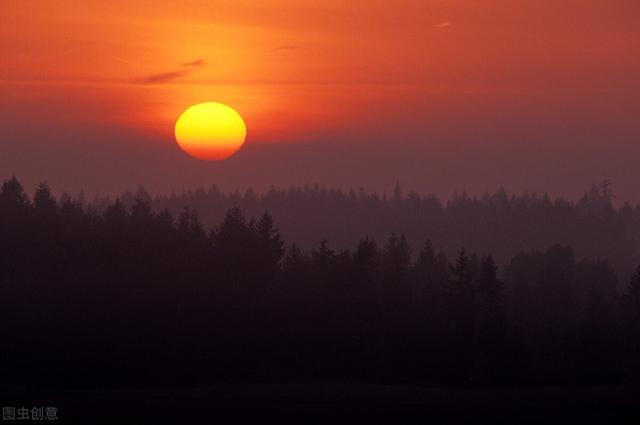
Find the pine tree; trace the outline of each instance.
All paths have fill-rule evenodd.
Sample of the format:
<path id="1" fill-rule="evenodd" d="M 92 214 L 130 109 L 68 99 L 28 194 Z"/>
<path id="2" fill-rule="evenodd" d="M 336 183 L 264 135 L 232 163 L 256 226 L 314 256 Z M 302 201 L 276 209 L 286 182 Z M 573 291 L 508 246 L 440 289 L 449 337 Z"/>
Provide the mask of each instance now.
<path id="1" fill-rule="evenodd" d="M 54 215 L 57 211 L 57 206 L 56 201 L 51 192 L 48 184 L 43 182 L 44 183 L 40 183 L 36 189 L 33 200 L 35 210 L 39 215 L 44 216 L 50 216 Z"/>
<path id="2" fill-rule="evenodd" d="M 4 181 L 0 190 L 0 206 L 4 209 L 8 208 L 19 209 L 25 209 L 29 204 L 29 200 L 27 194 L 26 194 L 22 185 L 14 175 L 12 178 Z"/>
<path id="3" fill-rule="evenodd" d="M 640 266 L 639 266 L 631 277 L 628 285 L 626 291 L 623 296 L 623 308 L 627 321 L 640 331 Z"/>
<path id="4" fill-rule="evenodd" d="M 493 257 L 490 255 L 482 260 L 477 293 L 478 309 L 477 326 L 476 330 L 475 363 L 474 377 L 483 382 L 492 383 L 508 379 L 507 372 L 510 361 L 507 357 L 510 351 L 508 335 L 506 327 L 503 303 L 504 295 L 504 287 L 498 278 L 496 266 Z"/>
<path id="5" fill-rule="evenodd" d="M 185 207 L 184 208 L 178 217 L 177 224 L 177 229 L 180 234 L 193 241 L 197 240 L 200 244 L 204 244 L 206 237 L 206 233 L 203 225 L 200 220 L 198 212 L 196 210 Z"/>
<path id="6" fill-rule="evenodd" d="M 448 283 L 448 290 L 446 296 L 446 310 L 445 314 L 448 319 L 447 333 L 446 337 L 449 344 L 450 356 L 458 360 L 448 364 L 451 373 L 457 380 L 470 381 L 474 375 L 474 365 L 473 361 L 475 340 L 475 310 L 474 301 L 473 274 L 470 268 L 471 262 L 463 247 L 459 252 L 454 265 L 450 266 L 451 276 Z"/>
<path id="7" fill-rule="evenodd" d="M 149 219 L 152 217 L 151 204 L 148 198 L 144 196 L 136 196 L 133 201 L 131 208 L 131 215 L 133 220 L 138 224 L 142 224 L 142 222 L 149 222 Z"/>
<path id="8" fill-rule="evenodd" d="M 389 237 L 384 246 L 383 255 L 383 260 L 386 272 L 391 279 L 399 283 L 406 281 L 406 276 L 411 260 L 411 254 L 409 246 L 404 233 L 399 237 L 393 233 Z"/>
<path id="9" fill-rule="evenodd" d="M 395 315 L 402 313 L 406 313 L 411 301 L 409 281 L 409 269 L 411 258 L 411 252 L 404 233 L 399 238 L 396 234 L 392 233 L 384 244 L 382 255 L 382 294 L 386 298 L 389 309 L 388 313 Z"/>
<path id="10" fill-rule="evenodd" d="M 104 218 L 105 222 L 108 226 L 121 228 L 120 227 L 124 226 L 128 216 L 127 212 L 123 204 L 119 198 L 117 198 L 114 203 L 110 204 L 107 208 L 104 214 Z"/>
<path id="11" fill-rule="evenodd" d="M 473 307 L 474 290 L 473 285 L 473 275 L 470 268 L 471 264 L 470 259 L 467 255 L 465 250 L 463 247 L 459 252 L 454 265 L 450 266 L 451 278 L 449 281 L 448 290 L 448 294 L 454 304 L 466 309 Z"/>
<path id="12" fill-rule="evenodd" d="M 212 233 L 213 244 L 220 250 L 228 249 L 237 244 L 241 245 L 245 242 L 248 242 L 249 226 L 242 210 L 236 205 L 227 211 L 222 222 Z"/>
<path id="13" fill-rule="evenodd" d="M 273 217 L 267 212 L 265 212 L 256 223 L 255 230 L 259 239 L 261 247 L 264 251 L 263 255 L 265 255 L 268 262 L 269 268 L 277 268 L 284 254 L 284 242 L 281 237 L 278 229 L 275 227 Z"/>
<path id="14" fill-rule="evenodd" d="M 379 261 L 378 257 L 379 255 L 377 246 L 374 240 L 368 236 L 359 241 L 356 251 L 354 254 L 353 258 L 356 269 L 356 274 L 361 278 L 367 280 L 372 280 L 377 270 Z"/>
<path id="15" fill-rule="evenodd" d="M 289 284 L 296 284 L 296 280 L 305 278 L 308 260 L 297 244 L 293 243 L 287 251 L 283 259 L 282 264 L 283 273 L 285 277 L 285 282 Z"/>
<path id="16" fill-rule="evenodd" d="M 393 198 L 393 202 L 397 205 L 398 205 L 402 202 L 403 198 L 401 187 L 397 181 L 394 187 Z"/>
<path id="17" fill-rule="evenodd" d="M 497 273 L 497 268 L 491 254 L 482 261 L 479 283 L 478 284 L 478 297 L 479 311 L 481 316 L 480 320 L 483 322 L 490 322 L 494 324 L 497 322 L 501 322 L 504 318 L 503 300 L 504 294 L 504 284 L 498 280 Z"/>
<path id="18" fill-rule="evenodd" d="M 350 285 L 353 289 L 351 297 L 354 301 L 354 308 L 363 313 L 364 316 L 373 314 L 377 309 L 378 290 L 377 285 L 377 276 L 380 263 L 380 255 L 375 241 L 372 238 L 366 237 L 359 241 L 357 248 L 353 256 L 353 276 Z"/>
<path id="19" fill-rule="evenodd" d="M 430 240 L 427 240 L 419 254 L 415 269 L 417 275 L 418 283 L 422 290 L 434 295 L 443 292 L 446 286 L 449 275 L 449 268 L 447 259 L 445 253 L 441 250 L 436 253 Z"/>

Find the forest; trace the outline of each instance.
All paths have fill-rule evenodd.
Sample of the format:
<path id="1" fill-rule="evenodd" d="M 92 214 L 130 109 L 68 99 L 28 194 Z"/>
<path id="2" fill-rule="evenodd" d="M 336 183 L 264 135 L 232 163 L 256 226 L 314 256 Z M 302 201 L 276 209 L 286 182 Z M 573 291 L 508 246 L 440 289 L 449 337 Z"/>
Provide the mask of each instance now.
<path id="1" fill-rule="evenodd" d="M 404 233 L 413 252 L 418 253 L 427 239 L 453 257 L 462 246 L 470 252 L 492 254 L 497 263 L 503 265 L 520 252 L 534 250 L 543 251 L 555 244 L 570 245 L 578 257 L 601 258 L 608 259 L 618 274 L 626 279 L 640 262 L 640 207 L 623 202 L 616 209 L 613 185 L 607 180 L 590 187 L 576 202 L 530 192 L 511 194 L 502 188 L 474 198 L 463 192 L 453 194 L 446 202 L 434 195 L 422 196 L 412 191 L 405 193 L 397 184 L 392 194 L 369 193 L 364 190 L 345 190 L 316 186 L 292 187 L 286 190 L 272 188 L 262 195 L 252 191 L 225 193 L 215 186 L 166 195 L 151 196 L 144 188 L 124 193 L 119 199 L 130 208 L 136 197 L 147 199 L 155 211 L 169 210 L 176 218 L 186 206 L 197 210 L 205 227 L 213 228 L 221 222 L 227 210 L 239 206 L 247 216 L 259 216 L 266 211 L 276 218 L 282 237 L 297 244 L 304 250 L 312 250 L 323 239 L 329 241 L 334 249 L 355 249 L 360 238 L 366 234 L 382 242 L 392 232 L 398 235 Z M 102 212 L 113 200 L 101 196 L 87 201 Z"/>
<path id="2" fill-rule="evenodd" d="M 214 189 L 153 198 L 143 190 L 113 200 L 102 198 L 87 202 L 82 197 L 56 196 L 45 182 L 30 197 L 15 177 L 5 180 L 0 190 L 0 382 L 47 387 L 121 387 L 195 385 L 230 382 L 301 382 L 334 381 L 462 386 L 612 385 L 640 382 L 640 272 L 637 243 L 640 209 L 626 205 L 614 208 L 608 183 L 595 186 L 577 203 L 530 194 L 510 196 L 503 191 L 477 199 L 461 195 L 445 204 L 435 197 L 403 196 L 398 188 L 392 197 L 312 188 L 226 195 Z"/>

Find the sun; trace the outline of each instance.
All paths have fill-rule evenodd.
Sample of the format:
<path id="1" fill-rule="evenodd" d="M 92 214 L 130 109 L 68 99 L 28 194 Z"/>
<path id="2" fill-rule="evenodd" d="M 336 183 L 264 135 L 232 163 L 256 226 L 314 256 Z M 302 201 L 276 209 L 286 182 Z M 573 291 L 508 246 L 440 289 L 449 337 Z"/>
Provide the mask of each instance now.
<path id="1" fill-rule="evenodd" d="M 207 161 L 217 161 L 227 159 L 240 149 L 246 139 L 246 125 L 239 113 L 229 106 L 214 102 L 207 102 L 194 105 L 186 109 L 177 120 L 175 126 L 175 138 L 181 149 L 196 159 Z"/>

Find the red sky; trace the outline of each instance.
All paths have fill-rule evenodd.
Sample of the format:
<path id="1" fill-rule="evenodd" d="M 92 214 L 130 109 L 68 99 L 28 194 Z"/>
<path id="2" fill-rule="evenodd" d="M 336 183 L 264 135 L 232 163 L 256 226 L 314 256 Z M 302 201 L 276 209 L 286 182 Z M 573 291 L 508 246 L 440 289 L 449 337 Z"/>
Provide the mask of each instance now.
<path id="1" fill-rule="evenodd" d="M 398 181 L 406 188 L 448 196 L 455 189 L 477 193 L 503 185 L 509 190 L 529 189 L 576 197 L 595 180 L 612 179 L 620 199 L 638 202 L 640 135 L 640 3 L 634 0 L 413 0 L 321 1 L 291 0 L 177 1 L 125 0 L 98 1 L 26 0 L 0 2 L 0 179 L 14 173 L 29 186 L 45 179 L 58 190 L 115 192 L 142 184 L 158 192 L 216 183 L 226 189 L 297 185 L 309 183 L 388 190 Z M 244 116 L 249 131 L 245 149 L 226 162 L 212 164 L 192 160 L 177 148 L 171 132 L 176 118 L 190 104 L 213 100 L 231 105 Z"/>

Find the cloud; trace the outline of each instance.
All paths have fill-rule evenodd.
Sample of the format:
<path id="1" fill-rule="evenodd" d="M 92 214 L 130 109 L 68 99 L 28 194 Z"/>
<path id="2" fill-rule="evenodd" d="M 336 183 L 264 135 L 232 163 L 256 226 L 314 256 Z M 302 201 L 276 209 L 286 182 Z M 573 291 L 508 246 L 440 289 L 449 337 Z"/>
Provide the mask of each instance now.
<path id="1" fill-rule="evenodd" d="M 271 52 L 276 52 L 290 50 L 294 50 L 301 49 L 304 47 L 300 45 L 283 45 L 272 49 Z"/>
<path id="2" fill-rule="evenodd" d="M 138 83 L 143 84 L 156 84 L 167 83 L 179 78 L 186 76 L 191 72 L 182 70 L 180 71 L 174 71 L 166 72 L 150 75 L 141 79 L 137 80 Z"/>
<path id="3" fill-rule="evenodd" d="M 190 62 L 185 62 L 181 64 L 182 67 L 187 69 L 182 69 L 154 74 L 136 80 L 133 82 L 140 84 L 159 84 L 168 83 L 187 76 L 193 73 L 197 69 L 203 67 L 206 62 L 202 59 L 198 59 Z"/>
<path id="4" fill-rule="evenodd" d="M 447 28 L 452 26 L 451 22 L 447 21 L 446 21 L 439 23 L 433 26 L 436 28 L 440 28 L 439 29 L 443 28 Z"/>
<path id="5" fill-rule="evenodd" d="M 205 65 L 205 63 L 204 59 L 199 59 L 189 62 L 182 63 L 182 66 L 185 67 L 201 67 Z"/>

